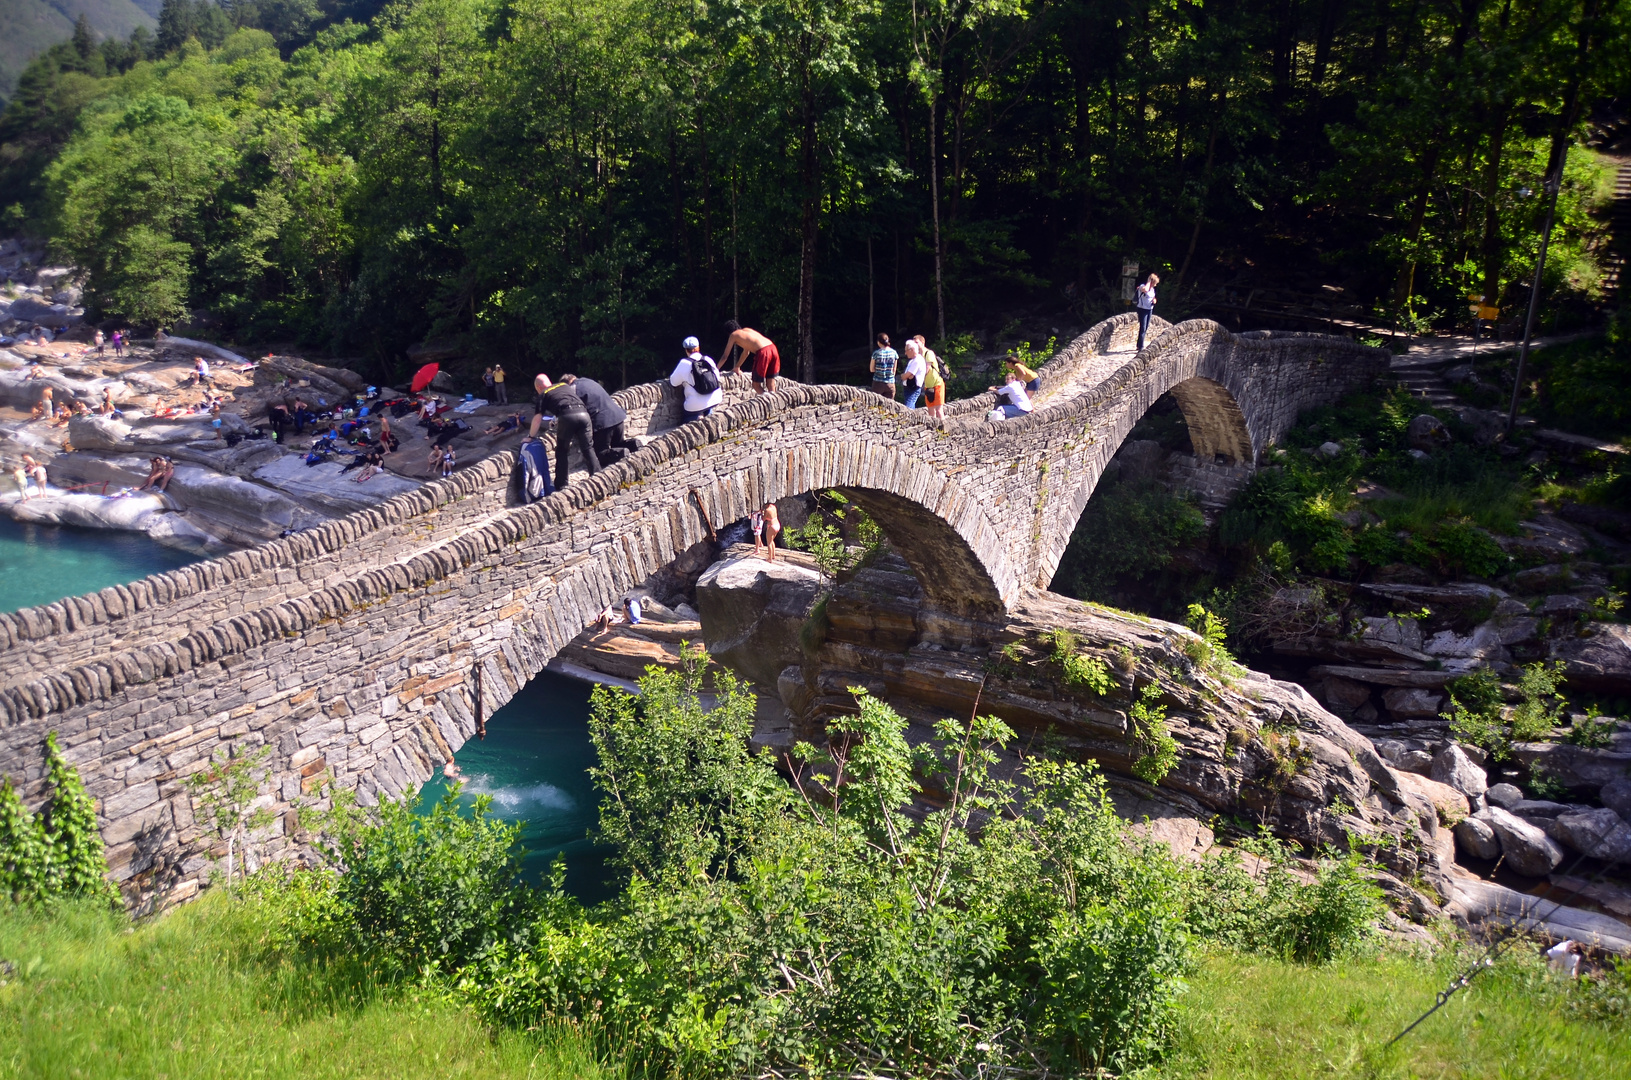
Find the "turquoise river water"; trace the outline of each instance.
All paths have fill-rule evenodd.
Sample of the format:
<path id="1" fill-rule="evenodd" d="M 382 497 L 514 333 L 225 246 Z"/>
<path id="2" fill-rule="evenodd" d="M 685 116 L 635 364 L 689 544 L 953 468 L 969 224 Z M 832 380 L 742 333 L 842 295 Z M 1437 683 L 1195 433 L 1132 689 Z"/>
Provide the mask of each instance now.
<path id="1" fill-rule="evenodd" d="M 543 877 L 557 854 L 565 857 L 570 891 L 589 903 L 605 896 L 603 854 L 586 837 L 596 818 L 596 796 L 586 771 L 595 758 L 588 731 L 590 685 L 547 672 L 532 680 L 515 698 L 488 719 L 486 740 L 471 740 L 455 755 L 466 780 L 461 802 L 468 807 L 477 795 L 491 795 L 494 813 L 507 820 L 523 822 L 524 872 L 533 881 Z M 7 612 L 127 582 L 198 561 L 199 556 L 158 544 L 141 534 L 25 524 L 0 515 L 0 611 Z M 440 773 L 423 788 L 421 806 L 440 798 L 448 785 Z"/>

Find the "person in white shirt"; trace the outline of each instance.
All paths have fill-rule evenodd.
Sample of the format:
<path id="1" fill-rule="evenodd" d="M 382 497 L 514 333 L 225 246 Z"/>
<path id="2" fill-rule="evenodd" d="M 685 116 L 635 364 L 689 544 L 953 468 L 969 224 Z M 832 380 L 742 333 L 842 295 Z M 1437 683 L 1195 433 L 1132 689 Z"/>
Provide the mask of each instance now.
<path id="1" fill-rule="evenodd" d="M 924 390 L 927 366 L 924 347 L 915 339 L 907 339 L 903 344 L 907 359 L 902 381 L 906 394 L 903 404 L 908 409 L 914 409 Z"/>
<path id="2" fill-rule="evenodd" d="M 212 385 L 209 365 L 202 356 L 196 357 L 193 377 L 195 385 Z"/>
<path id="3" fill-rule="evenodd" d="M 1158 274 L 1151 273 L 1144 284 L 1138 286 L 1136 299 L 1139 323 L 1137 350 L 1143 350 L 1147 331 L 1156 301 L 1156 289 L 1160 281 Z"/>
<path id="4" fill-rule="evenodd" d="M 699 340 L 695 337 L 688 337 L 681 343 L 686 355 L 679 361 L 668 381 L 674 386 L 683 388 L 684 396 L 683 410 L 685 422 L 701 419 L 709 415 L 723 401 L 723 389 L 715 362 L 701 353 Z M 698 365 L 706 365 L 714 377 L 715 387 L 711 392 L 704 393 L 697 390 L 695 372 Z"/>
<path id="5" fill-rule="evenodd" d="M 1005 384 L 1000 387 L 989 388 L 998 394 L 999 399 L 1006 398 L 1006 402 L 999 405 L 1006 418 L 1013 418 L 1030 413 L 1034 407 L 1023 383 L 1016 374 L 1010 373 Z"/>

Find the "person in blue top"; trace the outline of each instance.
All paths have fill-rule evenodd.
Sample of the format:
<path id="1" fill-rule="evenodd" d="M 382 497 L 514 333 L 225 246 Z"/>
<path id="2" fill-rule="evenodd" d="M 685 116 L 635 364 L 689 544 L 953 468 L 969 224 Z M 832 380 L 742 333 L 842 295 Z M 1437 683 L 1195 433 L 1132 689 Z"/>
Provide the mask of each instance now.
<path id="1" fill-rule="evenodd" d="M 879 395 L 894 399 L 896 391 L 896 369 L 899 358 L 898 354 L 890 345 L 889 336 L 885 333 L 878 333 L 876 340 L 877 347 L 871 355 L 870 368 L 872 375 L 872 390 Z"/>

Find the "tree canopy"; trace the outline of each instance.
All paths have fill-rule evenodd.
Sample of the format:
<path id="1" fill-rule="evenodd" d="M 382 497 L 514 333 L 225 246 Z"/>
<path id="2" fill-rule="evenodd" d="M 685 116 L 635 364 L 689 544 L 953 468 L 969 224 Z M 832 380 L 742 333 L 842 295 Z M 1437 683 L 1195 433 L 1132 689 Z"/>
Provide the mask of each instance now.
<path id="1" fill-rule="evenodd" d="M 396 364 L 410 344 L 451 335 L 504 359 L 551 358 L 618 381 L 651 376 L 688 332 L 713 347 L 721 320 L 735 316 L 775 336 L 803 374 L 882 329 L 943 335 L 990 325 L 995 312 L 1047 298 L 1093 319 L 1120 308 L 1123 261 L 1166 275 L 1163 315 L 1194 314 L 1232 282 L 1328 287 L 1389 317 L 1454 318 L 1477 293 L 1512 311 L 1527 301 L 1549 163 L 1563 162 L 1565 182 L 1546 295 L 1596 299 L 1602 229 L 1588 213 L 1607 173 L 1582 142 L 1594 119 L 1631 89 L 1626 0 L 836 0 L 395 0 L 166 0 L 157 35 L 62 44 L 29 67 L 0 123 L 0 206 L 91 273 L 89 301 L 103 314 L 155 326 L 205 307 L 238 339 L 295 340 Z"/>

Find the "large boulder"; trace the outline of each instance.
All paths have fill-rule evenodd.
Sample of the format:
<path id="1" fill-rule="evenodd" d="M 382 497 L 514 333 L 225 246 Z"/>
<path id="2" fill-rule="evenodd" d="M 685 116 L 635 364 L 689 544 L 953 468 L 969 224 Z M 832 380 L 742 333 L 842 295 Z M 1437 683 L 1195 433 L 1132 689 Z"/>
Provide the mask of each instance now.
<path id="1" fill-rule="evenodd" d="M 1471 809 L 1468 798 L 1453 787 L 1414 773 L 1398 772 L 1401 785 L 1423 796 L 1432 804 L 1440 824 L 1451 826 L 1467 818 Z"/>
<path id="2" fill-rule="evenodd" d="M 1603 694 L 1631 697 L 1631 625 L 1620 623 L 1593 623 L 1582 635 L 1568 635 L 1553 639 L 1550 649 L 1550 659 L 1564 662 L 1566 676 L 1570 686 Z"/>
<path id="3" fill-rule="evenodd" d="M 773 562 L 754 555 L 741 555 L 720 561 L 708 569 L 698 581 L 696 592 L 704 637 L 711 655 L 757 684 L 775 687 L 785 667 L 798 664 L 802 655 L 800 636 L 827 581 L 817 569 L 782 556 Z"/>
<path id="4" fill-rule="evenodd" d="M 1446 446 L 1450 443 L 1450 435 L 1444 424 L 1435 417 L 1427 414 L 1421 414 L 1412 419 L 1407 426 L 1406 434 L 1407 442 L 1410 448 L 1428 453 Z"/>
<path id="5" fill-rule="evenodd" d="M 1443 695 L 1429 690 L 1409 687 L 1393 687 L 1383 693 L 1383 703 L 1390 714 L 1399 718 L 1426 718 L 1437 717 L 1444 699 Z"/>
<path id="6" fill-rule="evenodd" d="M 1522 790 L 1513 784 L 1502 782 L 1491 786 L 1486 793 L 1487 802 L 1491 805 L 1510 810 L 1514 806 L 1525 799 Z"/>
<path id="7" fill-rule="evenodd" d="M 1470 857 L 1483 860 L 1493 860 L 1500 855 L 1500 843 L 1491 825 L 1479 817 L 1473 816 L 1465 819 L 1455 825 L 1453 831 L 1455 841 L 1460 851 Z"/>
<path id="8" fill-rule="evenodd" d="M 1613 810 L 1605 807 L 1558 815 L 1547 828 L 1548 835 L 1580 854 L 1608 862 L 1631 861 L 1631 826 Z"/>
<path id="9" fill-rule="evenodd" d="M 1565 854 L 1561 847 L 1541 830 L 1500 807 L 1489 806 L 1475 815 L 1488 823 L 1499 839 L 1506 864 L 1519 874 L 1530 877 L 1546 877 L 1563 861 Z"/>
<path id="10" fill-rule="evenodd" d="M 1596 749 L 1555 742 L 1514 743 L 1510 754 L 1515 762 L 1527 768 L 1531 774 L 1543 772 L 1572 792 L 1594 792 L 1612 781 L 1631 774 L 1631 749 L 1614 746 L 1604 749 Z"/>
<path id="11" fill-rule="evenodd" d="M 1599 791 L 1599 800 L 1604 806 L 1614 810 L 1624 819 L 1631 821 L 1631 777 L 1614 780 L 1604 785 Z"/>
<path id="12" fill-rule="evenodd" d="M 1461 793 L 1476 805 L 1488 789 L 1487 776 L 1484 770 L 1472 762 L 1463 749 L 1455 743 L 1449 743 L 1434 756 L 1429 774 L 1431 779 L 1447 785 Z"/>

